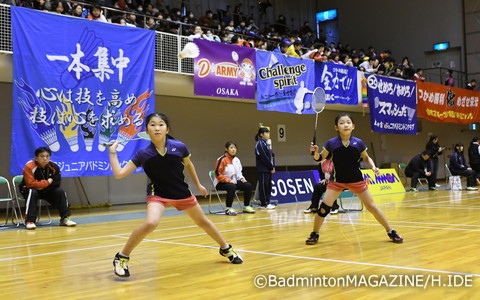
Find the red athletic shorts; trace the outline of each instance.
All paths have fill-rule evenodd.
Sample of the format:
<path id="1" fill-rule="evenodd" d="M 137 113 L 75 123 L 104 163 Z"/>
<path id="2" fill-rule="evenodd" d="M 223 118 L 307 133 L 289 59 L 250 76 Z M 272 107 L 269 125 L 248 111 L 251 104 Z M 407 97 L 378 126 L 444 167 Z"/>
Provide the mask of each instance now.
<path id="1" fill-rule="evenodd" d="M 169 205 L 175 207 L 178 211 L 182 211 L 190 208 L 193 207 L 198 204 L 198 202 L 195 196 L 193 195 L 187 198 L 181 199 L 168 199 L 153 195 L 149 195 L 148 197 L 147 195 L 147 204 L 151 202 L 154 202 L 159 203 L 165 207 Z"/>
<path id="2" fill-rule="evenodd" d="M 327 189 L 331 189 L 332 190 L 341 192 L 346 189 L 350 190 L 352 193 L 357 194 L 361 193 L 369 189 L 365 181 L 361 181 L 352 183 L 340 183 L 332 181 L 328 181 Z"/>

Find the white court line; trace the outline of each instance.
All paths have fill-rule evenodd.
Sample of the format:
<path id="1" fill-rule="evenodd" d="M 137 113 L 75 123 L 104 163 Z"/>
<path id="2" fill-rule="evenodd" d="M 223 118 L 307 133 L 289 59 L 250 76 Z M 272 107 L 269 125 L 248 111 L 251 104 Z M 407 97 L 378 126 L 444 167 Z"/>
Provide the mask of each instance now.
<path id="1" fill-rule="evenodd" d="M 320 261 L 331 262 L 360 265 L 367 266 L 380 267 L 397 269 L 418 271 L 438 273 L 448 274 L 469 275 L 480 277 L 480 274 L 460 272 L 454 271 L 441 270 L 411 267 L 407 267 L 392 265 L 371 263 L 331 259 L 313 257 L 284 254 L 277 253 L 246 250 L 234 249 L 238 252 L 242 252 L 275 256 L 291 258 L 304 259 Z M 219 248 L 215 247 L 195 244 L 182 243 L 166 241 L 156 241 L 162 243 L 174 244 L 179 245 L 199 247 L 206 248 Z"/>
<path id="2" fill-rule="evenodd" d="M 55 241 L 38 243 L 12 246 L 0 247 L 0 250 L 3 250 L 15 248 L 30 247 L 34 246 L 47 245 L 59 243 L 67 243 L 80 241 L 85 240 L 101 238 L 114 237 L 119 237 L 122 235 L 131 235 L 131 231 L 127 233 L 121 233 L 113 235 L 94 236 L 81 238 L 72 239 Z M 214 225 L 221 224 L 229 224 L 250 221 L 263 220 L 265 219 L 270 220 L 270 217 L 261 217 L 263 218 L 252 219 L 248 219 L 232 221 L 224 222 L 215 222 Z M 169 228 L 159 229 L 154 230 L 153 232 L 169 231 L 190 228 L 197 228 L 197 225 L 190 225 L 186 226 L 174 227 Z"/>

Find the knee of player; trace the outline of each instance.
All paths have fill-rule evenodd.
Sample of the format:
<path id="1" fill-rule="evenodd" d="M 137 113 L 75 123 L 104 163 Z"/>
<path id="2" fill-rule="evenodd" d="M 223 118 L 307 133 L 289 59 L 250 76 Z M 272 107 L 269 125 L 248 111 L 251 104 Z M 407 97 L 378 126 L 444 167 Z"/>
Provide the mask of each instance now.
<path id="1" fill-rule="evenodd" d="M 323 202 L 321 202 L 320 206 L 317 213 L 319 216 L 324 218 L 329 214 L 332 207 L 330 206 L 329 206 Z"/>

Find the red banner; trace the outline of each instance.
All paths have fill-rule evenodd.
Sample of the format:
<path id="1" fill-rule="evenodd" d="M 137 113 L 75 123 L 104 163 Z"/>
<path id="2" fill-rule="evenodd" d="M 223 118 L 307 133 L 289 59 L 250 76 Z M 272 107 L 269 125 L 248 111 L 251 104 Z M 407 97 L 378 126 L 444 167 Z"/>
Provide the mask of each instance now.
<path id="1" fill-rule="evenodd" d="M 431 121 L 443 123 L 471 124 L 480 122 L 480 113 L 479 104 L 480 92 L 457 88 L 448 87 L 443 85 L 425 82 L 421 82 L 417 81 L 417 116 Z"/>

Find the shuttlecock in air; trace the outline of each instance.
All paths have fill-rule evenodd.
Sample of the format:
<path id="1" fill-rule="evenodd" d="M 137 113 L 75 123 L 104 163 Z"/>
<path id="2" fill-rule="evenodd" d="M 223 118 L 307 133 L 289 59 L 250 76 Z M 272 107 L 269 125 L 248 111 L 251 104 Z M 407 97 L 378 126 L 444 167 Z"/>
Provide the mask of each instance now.
<path id="1" fill-rule="evenodd" d="M 190 58 L 194 58 L 198 57 L 200 52 L 198 47 L 195 43 L 191 42 L 189 42 L 184 46 L 183 50 L 179 53 L 178 57 L 179 59 Z"/>

